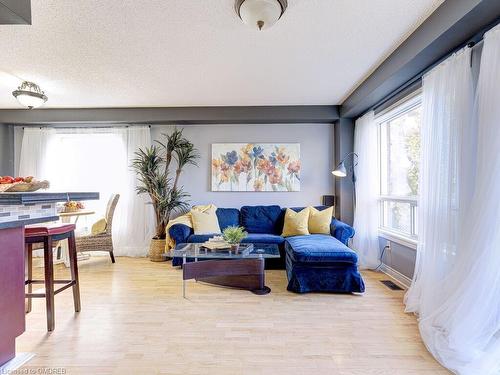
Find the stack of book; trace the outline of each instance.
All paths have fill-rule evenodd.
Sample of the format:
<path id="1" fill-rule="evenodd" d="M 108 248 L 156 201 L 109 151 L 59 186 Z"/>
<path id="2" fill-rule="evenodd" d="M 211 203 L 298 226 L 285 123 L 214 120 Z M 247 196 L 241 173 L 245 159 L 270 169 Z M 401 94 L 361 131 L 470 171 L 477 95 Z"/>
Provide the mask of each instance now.
<path id="1" fill-rule="evenodd" d="M 238 250 L 232 250 L 231 245 L 224 240 L 221 236 L 217 236 L 212 238 L 205 242 L 206 243 L 201 244 L 201 248 L 207 249 L 212 251 L 233 253 L 241 256 L 245 256 L 249 254 L 253 251 L 253 244 L 239 244 Z"/>
<path id="2" fill-rule="evenodd" d="M 215 250 L 228 249 L 230 248 L 230 244 L 225 241 L 222 237 L 223 236 L 216 236 L 209 239 L 209 240 L 202 244 L 202 246 L 211 250 Z"/>

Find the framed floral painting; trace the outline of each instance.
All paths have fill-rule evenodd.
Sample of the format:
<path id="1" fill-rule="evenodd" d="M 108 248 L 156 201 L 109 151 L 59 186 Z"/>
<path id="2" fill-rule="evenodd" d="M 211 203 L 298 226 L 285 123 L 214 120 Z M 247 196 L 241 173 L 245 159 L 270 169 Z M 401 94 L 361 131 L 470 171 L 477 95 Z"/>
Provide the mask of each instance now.
<path id="1" fill-rule="evenodd" d="M 227 144 L 212 144 L 212 191 L 246 191 L 257 192 L 262 191 L 289 192 L 300 191 L 300 172 L 301 168 L 300 155 L 300 144 L 296 143 L 290 144 L 240 143 L 229 143 Z"/>

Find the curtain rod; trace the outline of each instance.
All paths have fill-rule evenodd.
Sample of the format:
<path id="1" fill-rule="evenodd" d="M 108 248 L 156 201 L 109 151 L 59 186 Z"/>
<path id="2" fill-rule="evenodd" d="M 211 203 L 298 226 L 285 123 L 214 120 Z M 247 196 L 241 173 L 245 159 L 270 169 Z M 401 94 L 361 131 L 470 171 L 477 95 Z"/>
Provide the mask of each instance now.
<path id="1" fill-rule="evenodd" d="M 51 128 L 60 129 L 69 129 L 67 130 L 74 129 L 109 129 L 114 128 L 116 129 L 133 127 L 136 126 L 124 125 L 123 126 L 117 125 L 113 125 L 105 126 L 107 125 L 97 126 L 84 126 L 76 125 L 72 126 L 64 125 L 60 126 L 56 125 L 42 125 L 44 126 L 36 125 L 31 126 L 21 125 L 14 125 L 14 127 L 22 127 L 22 129 L 29 128 L 36 128 L 38 127 L 39 129 L 51 127 Z M 152 125 L 146 125 L 151 129 Z M 139 126 L 145 126 L 143 125 L 136 125 Z"/>

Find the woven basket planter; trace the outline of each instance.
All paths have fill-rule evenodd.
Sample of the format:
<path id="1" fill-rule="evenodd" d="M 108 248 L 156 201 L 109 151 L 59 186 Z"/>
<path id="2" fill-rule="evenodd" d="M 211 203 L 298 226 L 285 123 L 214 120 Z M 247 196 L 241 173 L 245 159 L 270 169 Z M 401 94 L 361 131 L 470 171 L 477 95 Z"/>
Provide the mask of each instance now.
<path id="1" fill-rule="evenodd" d="M 161 262 L 166 261 L 166 259 L 164 255 L 165 253 L 166 240 L 165 239 L 161 240 L 153 239 L 151 241 L 149 253 L 149 257 L 151 261 L 156 262 Z"/>
<path id="2" fill-rule="evenodd" d="M 65 207 L 63 211 L 63 213 L 72 213 L 80 211 L 80 210 L 82 210 L 77 207 Z"/>

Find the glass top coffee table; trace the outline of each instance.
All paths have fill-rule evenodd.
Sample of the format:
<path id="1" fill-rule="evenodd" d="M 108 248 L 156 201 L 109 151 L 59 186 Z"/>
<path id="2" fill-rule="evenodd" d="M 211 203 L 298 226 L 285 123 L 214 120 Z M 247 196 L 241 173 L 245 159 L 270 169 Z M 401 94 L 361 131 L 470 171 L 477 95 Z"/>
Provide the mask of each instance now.
<path id="1" fill-rule="evenodd" d="M 211 250 L 203 247 L 203 244 L 191 243 L 181 243 L 169 252 L 168 256 L 173 257 L 179 257 L 183 259 L 183 296 L 186 297 L 186 280 L 194 279 L 199 281 L 217 285 L 248 290 L 259 295 L 267 294 L 272 290 L 265 285 L 265 276 L 264 267 L 266 258 L 279 258 L 280 254 L 278 246 L 274 244 L 240 244 L 239 250 Z"/>

